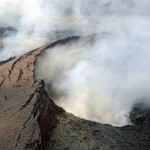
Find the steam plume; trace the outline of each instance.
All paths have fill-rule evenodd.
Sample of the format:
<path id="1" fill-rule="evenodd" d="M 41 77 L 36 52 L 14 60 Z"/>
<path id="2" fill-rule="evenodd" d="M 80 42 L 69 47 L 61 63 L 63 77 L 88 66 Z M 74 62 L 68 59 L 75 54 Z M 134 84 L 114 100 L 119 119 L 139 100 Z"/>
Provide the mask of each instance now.
<path id="1" fill-rule="evenodd" d="M 46 55 L 44 55 L 39 58 L 36 73 L 36 78 L 42 78 L 46 81 L 48 90 L 56 102 L 58 104 L 64 107 L 66 110 L 84 118 L 120 126 L 121 125 L 125 125 L 130 123 L 128 117 L 133 105 L 138 102 L 143 102 L 145 105 L 150 106 L 150 96 L 149 92 L 150 86 L 150 82 L 149 78 L 150 74 L 149 64 L 150 58 L 149 46 L 150 40 L 150 33 L 149 29 L 150 23 L 150 15 L 149 10 L 150 4 L 149 0 L 118 0 L 114 1 L 108 0 L 83 0 L 70 0 L 69 2 L 66 0 L 59 1 L 45 0 L 33 0 L 32 2 L 27 0 L 23 6 L 19 0 L 6 0 L 0 2 L 1 9 L 0 18 L 2 21 L 0 24 L 4 26 L 11 26 L 18 29 L 17 34 L 11 35 L 6 39 L 4 52 L 0 52 L 0 57 L 5 53 L 4 57 L 12 54 L 12 50 L 9 50 L 10 44 L 9 38 L 14 40 L 15 38 L 22 39 L 27 39 L 26 45 L 21 44 L 18 48 L 14 50 L 15 55 L 19 55 L 29 50 L 27 47 L 30 48 L 46 42 L 52 39 L 52 31 L 61 30 L 74 31 L 69 35 L 86 35 L 94 33 L 98 33 L 94 41 L 91 43 L 87 40 L 80 39 L 74 43 L 70 43 L 47 50 Z M 11 17 L 7 14 L 9 9 L 12 15 Z M 7 6 L 6 4 L 12 4 Z M 34 41 L 31 43 L 28 41 Z"/>

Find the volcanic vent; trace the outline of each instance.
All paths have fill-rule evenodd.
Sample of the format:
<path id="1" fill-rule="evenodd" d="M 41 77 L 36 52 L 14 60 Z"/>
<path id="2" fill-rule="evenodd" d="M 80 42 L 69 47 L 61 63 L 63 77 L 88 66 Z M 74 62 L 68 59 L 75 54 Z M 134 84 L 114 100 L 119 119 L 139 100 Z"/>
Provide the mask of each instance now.
<path id="1" fill-rule="evenodd" d="M 50 50 L 57 45 L 61 45 L 72 42 L 76 42 L 80 37 L 74 37 L 58 41 L 54 43 L 45 45 L 22 56 L 14 59 L 0 66 L 0 76 L 1 80 L 0 93 L 1 106 L 0 119 L 0 149 L 10 150 L 11 149 L 19 150 L 32 149 L 36 150 L 39 149 L 43 150 L 47 149 L 47 150 L 51 149 L 55 150 L 60 149 L 73 149 L 71 150 L 79 149 L 83 150 L 92 149 L 97 149 L 102 150 L 106 149 L 111 150 L 115 150 L 119 149 L 124 150 L 128 149 L 129 150 L 141 150 L 141 149 L 145 150 L 149 149 L 150 145 L 149 139 L 150 137 L 149 122 L 146 122 L 139 125 L 126 126 L 120 128 L 81 119 L 71 114 L 67 113 L 61 108 L 56 105 L 48 95 L 55 97 L 51 92 L 47 93 L 44 86 L 45 85 L 44 81 L 39 79 L 37 80 L 34 79 L 33 74 L 35 69 L 39 64 L 39 60 L 37 61 L 38 56 L 45 54 L 45 49 Z M 91 37 L 89 37 L 83 42 L 87 42 L 87 39 L 91 41 Z"/>

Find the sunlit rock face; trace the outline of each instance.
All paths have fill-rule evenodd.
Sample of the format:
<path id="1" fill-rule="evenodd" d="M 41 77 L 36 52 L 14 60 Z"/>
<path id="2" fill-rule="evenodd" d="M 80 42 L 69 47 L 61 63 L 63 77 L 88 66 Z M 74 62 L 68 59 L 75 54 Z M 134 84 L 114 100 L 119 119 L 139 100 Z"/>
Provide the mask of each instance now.
<path id="1" fill-rule="evenodd" d="M 47 92 L 45 89 L 45 84 L 43 80 L 35 81 L 33 77 L 34 65 L 36 58 L 48 45 L 42 47 L 32 51 L 18 58 L 14 58 L 8 62 L 3 63 L 0 67 L 0 101 L 1 105 L 0 118 L 0 149 L 9 150 L 13 148 L 17 150 L 30 149 L 39 149 L 44 150 L 47 144 L 50 139 L 51 132 L 58 125 L 58 119 L 54 116 L 65 111 L 63 109 L 55 105 L 51 98 L 49 97 Z"/>

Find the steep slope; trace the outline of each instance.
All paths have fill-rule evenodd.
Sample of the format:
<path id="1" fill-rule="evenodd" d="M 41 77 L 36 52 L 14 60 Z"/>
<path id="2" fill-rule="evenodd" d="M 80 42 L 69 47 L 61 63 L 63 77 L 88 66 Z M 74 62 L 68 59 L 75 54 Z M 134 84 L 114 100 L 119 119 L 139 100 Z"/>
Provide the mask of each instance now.
<path id="1" fill-rule="evenodd" d="M 35 82 L 33 78 L 34 62 L 37 55 L 49 45 L 44 46 L 33 51 L 19 58 L 14 59 L 11 61 L 5 64 L 0 67 L 0 102 L 1 106 L 0 113 L 0 150 L 7 150 L 14 149 L 18 150 L 27 149 L 45 149 L 45 146 L 50 136 L 49 134 L 51 130 L 56 127 L 58 121 L 55 116 L 56 113 L 64 111 L 58 107 L 57 107 L 49 97 L 47 93 L 44 88 L 44 81 L 40 80 Z"/>
<path id="2" fill-rule="evenodd" d="M 42 55 L 45 49 L 50 48 L 58 44 L 64 44 L 70 40 L 74 41 L 80 37 L 72 37 L 49 44 L 41 47 L 26 54 L 19 58 L 16 58 L 0 66 L 0 126 L 0 150 L 39 150 L 37 149 L 45 150 L 59 150 L 68 149 L 75 150 L 77 149 L 84 150 L 150 150 L 150 123 L 148 122 L 142 124 L 122 127 L 120 128 L 102 124 L 78 118 L 71 114 L 67 113 L 61 108 L 57 106 L 49 96 L 45 88 L 45 84 L 43 80 L 39 80 L 35 81 L 34 76 L 35 63 L 38 55 Z"/>
<path id="3" fill-rule="evenodd" d="M 150 148 L 150 124 L 136 125 L 121 127 L 114 127 L 110 125 L 106 125 L 95 122 L 90 121 L 78 118 L 71 114 L 66 113 L 57 116 L 59 123 L 58 127 L 54 129 L 53 134 L 49 143 L 46 150 L 59 150 L 63 149 L 74 150 L 80 149 L 81 150 L 149 150 Z"/>

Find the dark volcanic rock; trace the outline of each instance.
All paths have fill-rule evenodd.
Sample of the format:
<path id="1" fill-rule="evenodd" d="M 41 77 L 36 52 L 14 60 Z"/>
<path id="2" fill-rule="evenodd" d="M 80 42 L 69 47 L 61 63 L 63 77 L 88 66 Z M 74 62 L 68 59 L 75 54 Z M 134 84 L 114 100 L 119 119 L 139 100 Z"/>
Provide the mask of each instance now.
<path id="1" fill-rule="evenodd" d="M 54 129 L 53 134 L 49 143 L 46 150 L 62 150 L 60 149 L 67 150 L 65 149 L 72 150 L 78 150 L 76 149 L 85 150 L 149 150 L 150 148 L 150 124 L 119 127 L 114 127 L 110 125 L 101 124 L 99 123 L 86 120 L 78 118 L 73 115 L 68 113 L 63 113 L 65 114 L 58 115 L 57 117 L 59 121 L 60 122 L 58 126 Z"/>
<path id="2" fill-rule="evenodd" d="M 53 129 L 57 127 L 58 120 L 55 116 L 56 114 L 60 114 L 60 113 L 64 112 L 64 110 L 56 105 L 55 104 L 52 99 L 50 99 L 46 90 L 45 89 L 45 84 L 43 80 L 39 80 L 36 84 L 36 100 L 37 100 L 35 104 L 34 105 L 33 111 L 32 111 L 34 119 L 37 115 L 37 121 L 39 125 L 40 130 L 41 142 L 40 149 L 45 150 L 45 148 L 50 139 L 51 134 L 53 130 Z"/>
<path id="3" fill-rule="evenodd" d="M 141 124 L 150 123 L 150 108 L 146 108 L 145 109 L 144 104 L 140 103 L 138 104 L 136 104 L 133 108 L 133 109 L 130 113 L 130 119 L 133 124 Z"/>

